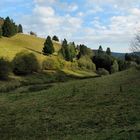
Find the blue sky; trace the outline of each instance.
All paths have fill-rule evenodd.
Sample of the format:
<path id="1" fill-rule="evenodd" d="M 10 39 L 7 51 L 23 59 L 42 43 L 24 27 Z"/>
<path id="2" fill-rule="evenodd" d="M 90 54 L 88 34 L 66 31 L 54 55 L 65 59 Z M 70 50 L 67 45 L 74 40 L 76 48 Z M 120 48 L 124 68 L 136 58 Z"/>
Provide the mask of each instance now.
<path id="1" fill-rule="evenodd" d="M 9 16 L 14 19 L 17 23 L 21 23 L 23 26 L 25 34 L 32 30 L 32 31 L 36 32 L 38 36 L 42 37 L 46 37 L 48 35 L 57 35 L 60 39 L 67 38 L 68 41 L 74 41 L 78 44 L 83 43 L 89 47 L 95 49 L 101 44 L 105 50 L 108 47 L 110 47 L 112 51 L 121 52 L 129 52 L 130 43 L 133 38 L 135 33 L 140 29 L 140 1 L 138 0 L 79 0 L 1 0 L 0 5 L 0 16 L 3 17 Z"/>

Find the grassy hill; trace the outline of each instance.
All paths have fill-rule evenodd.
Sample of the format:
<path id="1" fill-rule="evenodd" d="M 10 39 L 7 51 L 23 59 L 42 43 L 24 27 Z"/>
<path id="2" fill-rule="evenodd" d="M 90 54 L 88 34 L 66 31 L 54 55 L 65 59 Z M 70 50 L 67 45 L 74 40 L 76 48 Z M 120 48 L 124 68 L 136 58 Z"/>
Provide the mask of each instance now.
<path id="1" fill-rule="evenodd" d="M 69 80 L 64 82 L 54 83 L 50 85 L 44 78 L 42 83 L 39 75 L 37 79 L 33 76 L 30 80 L 26 76 L 26 80 L 22 83 L 24 86 L 18 88 L 18 85 L 14 91 L 9 89 L 9 93 L 0 93 L 0 138 L 5 140 L 10 139 L 40 139 L 44 140 L 47 139 L 54 140 L 58 139 L 77 140 L 134 140 L 140 140 L 140 93 L 140 73 L 137 69 L 133 68 L 128 70 L 111 75 L 98 78 L 94 78 L 79 80 Z M 10 84 L 15 84 L 14 82 L 10 82 Z"/>
<path id="2" fill-rule="evenodd" d="M 21 51 L 26 50 L 33 52 L 37 55 L 38 59 L 41 59 L 45 56 L 41 55 L 44 42 L 45 42 L 45 39 L 29 35 L 22 34 L 18 34 L 10 38 L 8 38 L 4 37 L 0 38 L 0 56 L 3 56 L 9 58 L 11 60 L 15 55 L 17 53 Z M 55 52 L 57 53 L 61 47 L 60 43 L 54 41 L 53 43 L 54 43 Z"/>

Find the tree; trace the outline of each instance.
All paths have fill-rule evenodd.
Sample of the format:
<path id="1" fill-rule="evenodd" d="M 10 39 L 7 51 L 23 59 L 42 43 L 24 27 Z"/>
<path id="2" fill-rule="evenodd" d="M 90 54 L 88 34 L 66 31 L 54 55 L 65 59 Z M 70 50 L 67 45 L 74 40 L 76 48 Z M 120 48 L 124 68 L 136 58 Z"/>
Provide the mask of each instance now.
<path id="1" fill-rule="evenodd" d="M 133 52 L 140 52 L 140 30 L 135 36 L 131 43 L 130 51 L 131 50 Z"/>
<path id="2" fill-rule="evenodd" d="M 31 35 L 36 37 L 37 35 L 35 32 L 31 31 L 29 32 L 30 34 Z"/>
<path id="3" fill-rule="evenodd" d="M 37 72 L 39 69 L 39 65 L 38 61 L 36 57 L 33 53 L 23 52 L 19 52 L 21 53 L 17 53 L 12 62 L 13 64 L 13 72 L 17 75 L 25 75 L 30 74 L 34 72 Z"/>
<path id="4" fill-rule="evenodd" d="M 100 45 L 98 50 L 98 54 L 102 54 L 103 53 L 103 49 L 101 45 Z"/>
<path id="5" fill-rule="evenodd" d="M 53 54 L 54 53 L 54 49 L 52 41 L 50 36 L 48 36 L 44 44 L 43 50 L 43 54 L 46 55 Z"/>
<path id="6" fill-rule="evenodd" d="M 114 73 L 119 71 L 119 66 L 117 61 L 115 60 L 113 63 L 112 67 L 111 65 L 111 73 Z"/>
<path id="7" fill-rule="evenodd" d="M 69 45 L 68 45 L 71 57 L 71 60 L 72 62 L 75 57 L 76 59 L 77 52 L 76 51 L 76 47 L 74 42 L 70 42 Z"/>
<path id="8" fill-rule="evenodd" d="M 62 43 L 62 45 L 61 52 L 63 56 L 66 61 L 71 61 L 71 57 L 70 50 L 68 46 L 67 40 L 65 38 Z"/>
<path id="9" fill-rule="evenodd" d="M 59 41 L 59 40 L 57 36 L 55 34 L 52 39 L 52 40 L 60 42 Z"/>
<path id="10" fill-rule="evenodd" d="M 23 33 L 23 29 L 21 24 L 19 24 L 18 27 L 18 33 Z"/>
<path id="11" fill-rule="evenodd" d="M 106 51 L 106 54 L 111 55 L 111 49 L 108 47 Z"/>

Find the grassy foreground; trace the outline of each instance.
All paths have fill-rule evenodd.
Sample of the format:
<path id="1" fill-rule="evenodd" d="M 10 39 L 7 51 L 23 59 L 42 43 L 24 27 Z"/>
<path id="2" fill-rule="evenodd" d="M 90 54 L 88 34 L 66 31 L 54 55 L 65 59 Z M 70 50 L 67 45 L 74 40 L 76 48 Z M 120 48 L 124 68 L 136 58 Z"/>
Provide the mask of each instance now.
<path id="1" fill-rule="evenodd" d="M 22 89 L 17 89 L 8 93 L 0 93 L 0 139 L 4 140 L 11 139 L 24 139 L 37 139 L 47 140 L 45 139 L 54 140 L 58 139 L 77 140 L 83 140 L 87 139 L 92 140 L 140 140 L 140 75 L 140 71 L 133 69 L 129 69 L 129 70 L 111 75 L 98 78 L 94 78 L 64 82 L 56 83 L 49 85 L 49 83 L 43 84 L 34 85 L 34 88 L 28 88 L 28 93 L 26 89 L 31 83 L 26 85 Z M 40 91 L 35 90 L 40 88 Z"/>

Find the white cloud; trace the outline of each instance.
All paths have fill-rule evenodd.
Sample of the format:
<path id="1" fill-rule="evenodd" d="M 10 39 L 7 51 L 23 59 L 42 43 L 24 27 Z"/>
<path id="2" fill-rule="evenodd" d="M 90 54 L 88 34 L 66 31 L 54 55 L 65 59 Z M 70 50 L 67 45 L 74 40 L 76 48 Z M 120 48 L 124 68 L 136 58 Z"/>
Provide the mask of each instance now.
<path id="1" fill-rule="evenodd" d="M 40 6 L 36 6 L 33 11 L 35 13 L 33 14 L 39 15 L 44 17 L 53 16 L 54 16 L 55 12 L 52 7 L 46 7 Z"/>

